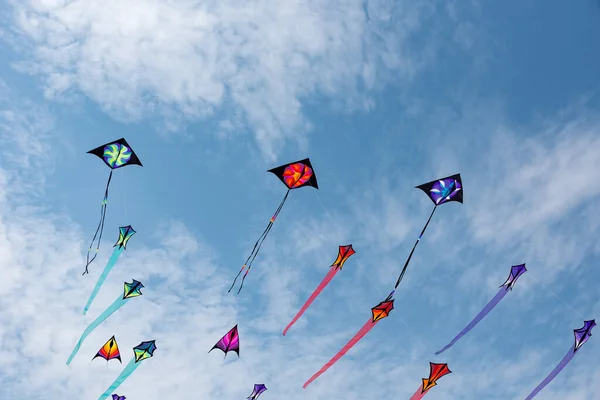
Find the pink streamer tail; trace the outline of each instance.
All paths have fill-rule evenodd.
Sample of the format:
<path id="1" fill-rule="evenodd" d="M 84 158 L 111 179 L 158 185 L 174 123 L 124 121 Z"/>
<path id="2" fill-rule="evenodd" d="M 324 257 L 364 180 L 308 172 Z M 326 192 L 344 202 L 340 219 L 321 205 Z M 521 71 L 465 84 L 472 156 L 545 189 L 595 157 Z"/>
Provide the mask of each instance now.
<path id="1" fill-rule="evenodd" d="M 425 391 L 423 394 L 422 391 L 423 386 L 421 385 L 418 389 L 413 395 L 410 399 L 411 400 L 421 400 L 425 395 L 428 391 Z"/>
<path id="2" fill-rule="evenodd" d="M 285 336 L 287 332 L 291 327 L 303 314 L 316 298 L 329 283 L 337 273 L 338 269 L 337 267 L 332 267 L 325 277 L 302 307 L 296 315 L 292 320 L 286 327 L 283 332 L 283 336 Z"/>
<path id="3" fill-rule="evenodd" d="M 376 325 L 378 321 L 374 322 L 373 322 L 371 318 L 364 325 L 346 345 L 327 363 L 315 374 L 303 385 L 304 389 L 326 371 L 340 359 L 357 343 Z"/>

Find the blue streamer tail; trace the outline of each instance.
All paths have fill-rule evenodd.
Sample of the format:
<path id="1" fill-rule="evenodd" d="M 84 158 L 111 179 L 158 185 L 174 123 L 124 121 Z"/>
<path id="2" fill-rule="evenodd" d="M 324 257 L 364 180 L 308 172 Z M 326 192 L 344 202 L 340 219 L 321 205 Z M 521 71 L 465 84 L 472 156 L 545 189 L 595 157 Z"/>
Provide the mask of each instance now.
<path id="1" fill-rule="evenodd" d="M 136 363 L 134 357 L 123 370 L 121 373 L 109 387 L 97 400 L 103 400 L 107 398 L 112 393 L 131 375 L 140 364 L 140 362 Z"/>
<path id="2" fill-rule="evenodd" d="M 86 314 L 94 299 L 97 295 L 101 287 L 117 261 L 124 248 L 120 246 L 115 249 L 97 282 L 92 293 L 89 298 L 87 303 L 83 311 L 83 315 L 87 315 Z"/>
<path id="3" fill-rule="evenodd" d="M 69 365 L 76 354 L 79 350 L 83 342 L 92 331 L 111 315 L 124 305 L 129 299 L 124 299 L 120 296 L 101 314 L 85 329 L 76 345 L 68 359 L 66 364 Z"/>

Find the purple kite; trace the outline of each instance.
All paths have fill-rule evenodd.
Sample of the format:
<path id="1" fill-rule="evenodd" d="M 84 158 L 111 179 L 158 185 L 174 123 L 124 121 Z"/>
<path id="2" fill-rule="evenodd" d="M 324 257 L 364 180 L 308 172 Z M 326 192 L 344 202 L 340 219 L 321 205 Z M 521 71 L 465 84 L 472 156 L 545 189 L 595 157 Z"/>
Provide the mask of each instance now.
<path id="1" fill-rule="evenodd" d="M 591 331 L 596 324 L 595 320 L 584 321 L 584 325 L 582 328 L 574 330 L 575 342 L 561 361 L 549 375 L 529 394 L 525 400 L 531 400 L 561 372 L 576 354 L 579 349 L 591 336 Z"/>
<path id="2" fill-rule="evenodd" d="M 112 400 L 126 400 L 126 397 L 124 396 L 120 396 L 116 394 L 112 394 Z"/>
<path id="3" fill-rule="evenodd" d="M 254 384 L 254 388 L 253 391 L 249 397 L 247 397 L 247 400 L 256 400 L 263 392 L 267 390 L 266 386 L 263 384 Z"/>
<path id="4" fill-rule="evenodd" d="M 219 349 L 225 353 L 225 359 L 228 352 L 232 351 L 236 352 L 239 358 L 239 336 L 237 326 L 239 325 L 235 325 L 232 329 L 217 342 L 209 352 L 215 349 L 215 348 Z"/>
<path id="5" fill-rule="evenodd" d="M 508 278 L 503 285 L 500 286 L 500 290 L 498 292 L 481 311 L 451 342 L 435 353 L 435 355 L 438 355 L 445 351 L 454 345 L 460 338 L 466 334 L 486 316 L 504 297 L 508 292 L 512 290 L 518 278 L 527 271 L 524 263 L 519 265 L 513 266 L 512 267 Z"/>

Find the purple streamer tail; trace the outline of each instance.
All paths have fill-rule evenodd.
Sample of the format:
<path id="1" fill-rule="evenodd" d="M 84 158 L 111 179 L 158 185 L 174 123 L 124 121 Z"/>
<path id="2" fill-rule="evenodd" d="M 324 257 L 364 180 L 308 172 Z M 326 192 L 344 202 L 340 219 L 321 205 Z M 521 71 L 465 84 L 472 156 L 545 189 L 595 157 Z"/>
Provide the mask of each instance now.
<path id="1" fill-rule="evenodd" d="M 576 354 L 574 350 L 574 345 L 571 348 L 561 361 L 547 377 L 529 394 L 525 400 L 531 400 L 561 372 Z"/>
<path id="2" fill-rule="evenodd" d="M 509 291 L 503 286 L 499 291 L 467 326 L 449 343 L 440 350 L 435 353 L 437 356 L 451 347 L 463 336 L 467 333 L 489 313 L 503 298 Z"/>

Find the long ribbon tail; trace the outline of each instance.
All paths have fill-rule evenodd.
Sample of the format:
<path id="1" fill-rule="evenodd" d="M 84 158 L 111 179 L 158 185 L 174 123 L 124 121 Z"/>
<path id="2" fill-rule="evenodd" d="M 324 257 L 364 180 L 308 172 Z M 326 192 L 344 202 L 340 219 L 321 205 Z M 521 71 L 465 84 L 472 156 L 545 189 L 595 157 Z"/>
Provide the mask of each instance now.
<path id="1" fill-rule="evenodd" d="M 411 251 L 404 265 L 400 275 L 394 287 L 394 291 L 398 286 L 402 280 L 415 250 L 417 246 L 425 232 L 432 218 L 434 213 L 437 208 L 435 205 L 428 219 L 422 230 Z"/>
<path id="2" fill-rule="evenodd" d="M 422 392 L 423 385 L 421 385 L 418 389 L 412 396 L 410 399 L 411 400 L 421 400 L 425 395 L 428 391 Z"/>
<path id="3" fill-rule="evenodd" d="M 104 269 L 95 286 L 90 296 L 86 305 L 83 310 L 83 315 L 87 315 L 86 314 L 94 299 L 97 295 L 101 287 L 117 261 L 124 248 L 119 246 L 114 250 L 112 255 Z"/>
<path id="4" fill-rule="evenodd" d="M 289 188 L 283 199 L 280 203 L 276 211 L 263 232 L 259 238 L 256 242 L 250 254 L 243 265 L 240 271 L 234 280 L 228 292 L 230 292 L 242 271 L 247 267 L 247 269 L 242 279 L 241 285 L 237 293 L 239 294 L 243 286 L 243 283 L 251 267 L 253 262 L 258 254 L 263 243 L 270 231 L 278 215 L 286 201 L 288 197 L 290 191 Z"/>
<path id="5" fill-rule="evenodd" d="M 121 373 L 103 394 L 99 396 L 98 400 L 104 400 L 120 386 L 139 366 L 141 362 L 136 363 L 134 357 L 126 366 Z"/>
<path id="6" fill-rule="evenodd" d="M 561 372 L 567 365 L 576 354 L 574 350 L 574 344 L 561 361 L 547 377 L 529 394 L 525 400 L 531 400 Z"/>
<path id="7" fill-rule="evenodd" d="M 440 350 L 435 353 L 437 356 L 451 347 L 463 336 L 467 333 L 489 313 L 502 299 L 509 291 L 503 286 L 498 292 L 488 303 L 477 315 L 454 339 Z"/>
<path id="8" fill-rule="evenodd" d="M 100 220 L 92 240 L 90 244 L 87 252 L 86 263 L 85 269 L 82 275 L 89 273 L 88 266 L 94 261 L 97 256 L 99 249 L 103 231 L 106 213 L 108 199 L 109 187 L 112 177 L 112 168 L 106 185 L 105 192 L 101 205 L 101 215 Z M 94 255 L 90 260 L 90 254 L 96 237 L 98 237 L 98 240 Z"/>
<path id="9" fill-rule="evenodd" d="M 96 328 L 104 321 L 120 308 L 126 303 L 128 299 L 124 299 L 120 296 L 101 314 L 85 329 L 67 361 L 66 364 L 69 365 L 79 350 L 83 342 L 92 331 Z"/>
<path id="10" fill-rule="evenodd" d="M 326 371 L 340 359 L 356 344 L 379 322 L 373 322 L 371 317 L 364 325 L 346 345 L 328 362 L 303 385 L 304 389 Z"/>
<path id="11" fill-rule="evenodd" d="M 303 314 L 316 298 L 322 291 L 330 282 L 336 274 L 340 268 L 335 267 L 331 267 L 329 271 L 322 281 L 315 290 L 295 316 L 292 320 L 286 327 L 283 332 L 283 336 L 285 336 L 287 332 L 291 327 Z"/>

